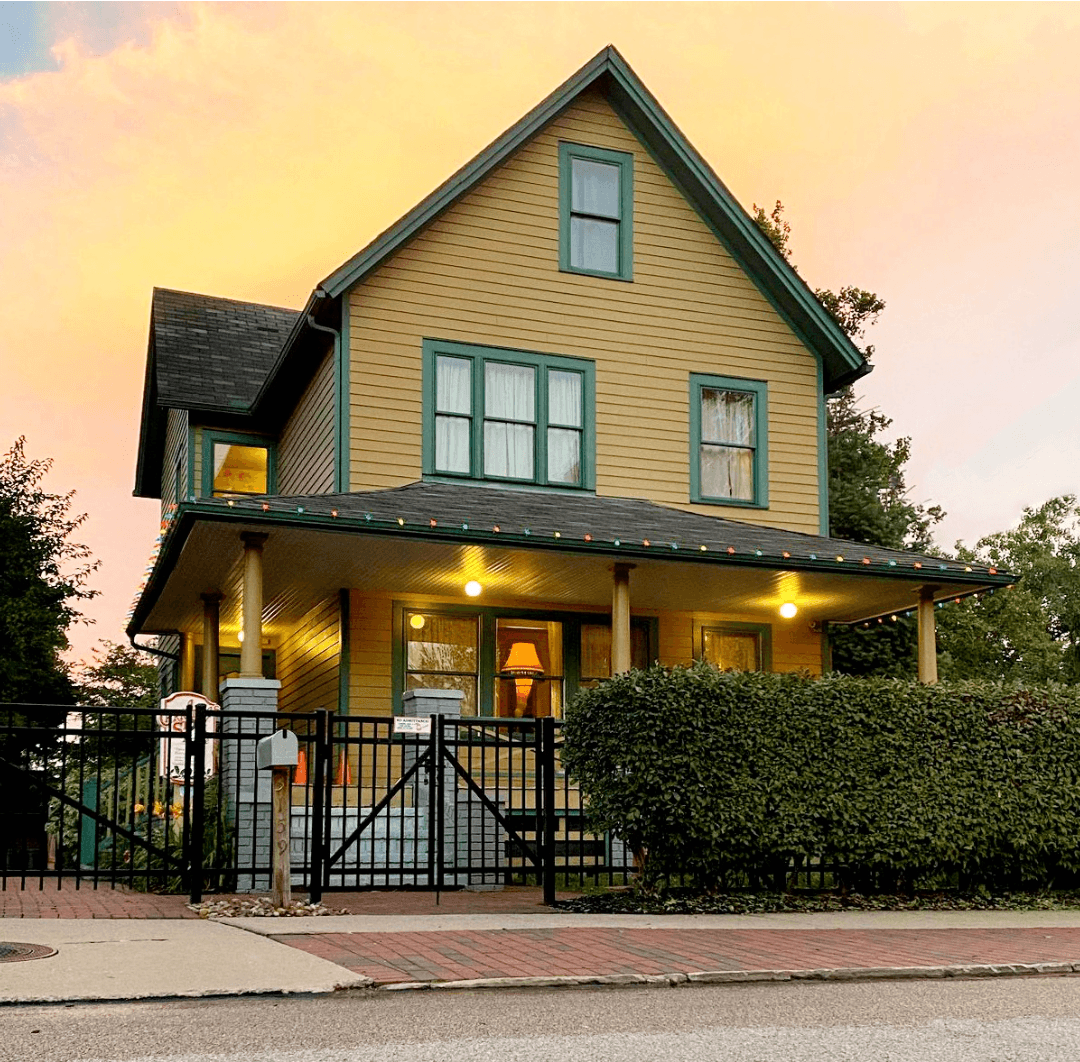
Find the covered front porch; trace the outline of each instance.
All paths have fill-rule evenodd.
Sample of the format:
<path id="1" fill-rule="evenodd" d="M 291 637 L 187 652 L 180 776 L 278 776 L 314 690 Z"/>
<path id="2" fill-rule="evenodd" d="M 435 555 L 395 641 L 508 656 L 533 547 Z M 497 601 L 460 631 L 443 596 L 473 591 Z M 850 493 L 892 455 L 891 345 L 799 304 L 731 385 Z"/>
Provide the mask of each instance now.
<path id="1" fill-rule="evenodd" d="M 227 673 L 250 679 L 272 674 L 280 683 L 280 711 L 333 710 L 341 714 L 389 715 L 398 710 L 406 688 L 461 689 L 466 715 L 557 716 L 577 689 L 634 666 L 687 664 L 702 657 L 718 666 L 818 673 L 828 669 L 827 631 L 834 624 L 892 622 L 904 612 L 919 616 L 919 679 L 936 681 L 935 606 L 1008 583 L 1011 576 L 991 569 L 712 517 L 635 500 L 419 482 L 396 490 L 347 495 L 206 499 L 179 507 L 128 631 L 172 636 L 177 647 L 176 688 L 214 690 Z"/>

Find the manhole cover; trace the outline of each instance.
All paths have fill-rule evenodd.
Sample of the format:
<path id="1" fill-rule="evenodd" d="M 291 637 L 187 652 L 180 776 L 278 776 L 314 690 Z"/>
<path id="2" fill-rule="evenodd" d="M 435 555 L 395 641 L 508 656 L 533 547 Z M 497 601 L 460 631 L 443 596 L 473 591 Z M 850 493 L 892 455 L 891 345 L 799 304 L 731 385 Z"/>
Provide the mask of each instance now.
<path id="1" fill-rule="evenodd" d="M 9 962 L 45 958 L 56 954 L 56 949 L 48 946 L 36 944 L 6 942 L 0 941 L 0 962 Z"/>

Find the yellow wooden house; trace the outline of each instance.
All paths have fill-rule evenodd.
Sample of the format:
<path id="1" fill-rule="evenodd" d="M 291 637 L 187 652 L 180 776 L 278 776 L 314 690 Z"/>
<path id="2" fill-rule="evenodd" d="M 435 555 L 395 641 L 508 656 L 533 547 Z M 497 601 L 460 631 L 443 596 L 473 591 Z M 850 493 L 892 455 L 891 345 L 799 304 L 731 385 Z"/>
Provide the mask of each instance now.
<path id="1" fill-rule="evenodd" d="M 318 284 L 300 311 L 162 289 L 154 293 L 135 494 L 162 500 L 161 549 L 131 614 L 129 635 L 156 634 L 177 659 L 168 679 L 173 688 L 216 690 L 222 675 L 272 679 L 279 710 L 390 715 L 407 689 L 461 689 L 467 715 L 557 716 L 578 688 L 634 665 L 708 660 L 722 667 L 822 672 L 829 625 L 881 621 L 915 609 L 920 615 L 920 676 L 934 680 L 934 604 L 1008 582 L 995 570 L 828 538 L 825 397 L 869 371 L 866 362 L 615 50 L 608 47 L 398 222 Z"/>

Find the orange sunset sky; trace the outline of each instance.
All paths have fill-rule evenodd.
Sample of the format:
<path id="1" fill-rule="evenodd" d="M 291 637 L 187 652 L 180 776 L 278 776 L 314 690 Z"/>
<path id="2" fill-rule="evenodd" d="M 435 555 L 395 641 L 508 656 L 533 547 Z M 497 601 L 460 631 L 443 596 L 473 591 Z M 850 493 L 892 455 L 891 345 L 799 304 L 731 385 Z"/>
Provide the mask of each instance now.
<path id="1" fill-rule="evenodd" d="M 99 637 L 121 640 L 124 617 L 158 529 L 157 502 L 131 498 L 152 285 L 297 307 L 320 279 L 398 217 L 609 42 L 615 44 L 746 208 L 783 199 L 792 225 L 795 262 L 813 287 L 855 284 L 877 291 L 889 305 L 873 335 L 876 369 L 858 391 L 894 419 L 894 433 L 913 436 L 912 497 L 950 512 L 937 538 L 944 548 L 1014 524 L 1023 507 L 1080 487 L 1080 342 L 1076 320 L 1080 249 L 1080 7 L 1069 4 L 219 4 L 14 5 L 0 7 L 0 227 L 0 447 L 25 433 L 30 456 L 55 458 L 51 489 L 77 489 L 77 508 L 90 514 L 80 534 L 101 563 L 87 612 L 97 623 L 72 631 L 75 656 L 84 656 Z"/>

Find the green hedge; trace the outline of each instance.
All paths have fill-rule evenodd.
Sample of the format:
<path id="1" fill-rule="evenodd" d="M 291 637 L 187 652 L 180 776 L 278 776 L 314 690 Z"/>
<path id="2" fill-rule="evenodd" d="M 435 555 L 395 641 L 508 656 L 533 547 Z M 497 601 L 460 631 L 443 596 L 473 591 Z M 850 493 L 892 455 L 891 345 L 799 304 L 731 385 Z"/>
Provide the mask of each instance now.
<path id="1" fill-rule="evenodd" d="M 582 693 L 567 707 L 563 764 L 583 791 L 594 827 L 609 830 L 646 855 L 644 881 L 654 885 L 674 875 L 690 875 L 701 888 L 787 883 L 798 858 L 833 858 L 844 867 L 836 885 L 861 891 L 950 885 L 1000 887 L 1074 884 L 1080 864 L 1080 689 L 1066 686 L 1017 687 L 991 683 L 920 684 L 908 681 L 831 676 L 817 680 L 788 675 L 724 672 L 700 663 L 691 668 L 635 670 Z"/>

